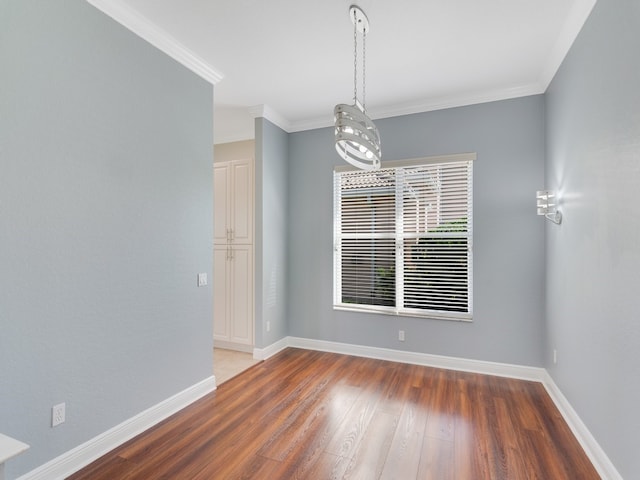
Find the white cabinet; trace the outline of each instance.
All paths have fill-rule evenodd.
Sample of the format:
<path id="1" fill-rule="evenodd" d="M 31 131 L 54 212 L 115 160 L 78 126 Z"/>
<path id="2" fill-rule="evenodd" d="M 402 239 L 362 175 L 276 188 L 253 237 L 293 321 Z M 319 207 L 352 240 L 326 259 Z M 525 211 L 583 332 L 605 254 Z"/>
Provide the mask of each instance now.
<path id="1" fill-rule="evenodd" d="M 213 312 L 214 340 L 220 340 L 224 341 L 230 339 L 230 328 L 229 324 L 230 312 L 229 292 L 230 288 L 230 274 L 231 266 L 228 260 L 229 253 L 227 245 L 214 245 L 213 278 Z"/>
<path id="2" fill-rule="evenodd" d="M 245 244 L 253 244 L 253 197 L 254 189 L 252 160 L 236 160 L 214 164 L 214 242 L 218 244 L 226 243 Z"/>
<path id="3" fill-rule="evenodd" d="M 214 250 L 214 341 L 216 346 L 244 350 L 240 346 L 253 346 L 253 245 L 215 245 Z"/>
<path id="4" fill-rule="evenodd" d="M 214 344 L 219 347 L 252 352 L 254 341 L 254 303 L 253 219 L 254 215 L 253 194 L 253 161 L 240 160 L 214 164 L 214 276 L 213 281 L 214 321 Z"/>

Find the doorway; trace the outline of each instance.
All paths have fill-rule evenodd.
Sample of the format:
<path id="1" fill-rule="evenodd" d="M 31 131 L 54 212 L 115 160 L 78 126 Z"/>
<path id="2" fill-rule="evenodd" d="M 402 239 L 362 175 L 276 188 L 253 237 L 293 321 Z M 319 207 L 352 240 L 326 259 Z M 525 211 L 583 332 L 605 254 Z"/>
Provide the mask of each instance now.
<path id="1" fill-rule="evenodd" d="M 214 191 L 213 292 L 213 317 L 214 373 L 218 385 L 258 362 L 253 360 L 254 332 L 254 168 L 255 142 L 252 140 L 215 145 L 213 185 Z"/>

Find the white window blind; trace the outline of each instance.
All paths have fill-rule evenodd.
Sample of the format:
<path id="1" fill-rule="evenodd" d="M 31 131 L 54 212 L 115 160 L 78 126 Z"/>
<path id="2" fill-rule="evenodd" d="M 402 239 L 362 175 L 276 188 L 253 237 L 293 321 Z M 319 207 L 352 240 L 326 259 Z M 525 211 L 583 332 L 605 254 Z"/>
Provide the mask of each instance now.
<path id="1" fill-rule="evenodd" d="M 472 167 L 475 154 L 465 154 L 411 162 L 403 166 L 393 166 L 375 171 L 335 171 L 334 176 L 335 238 L 334 273 L 334 306 L 338 308 L 358 309 L 405 315 L 431 316 L 464 320 L 472 317 Z"/>

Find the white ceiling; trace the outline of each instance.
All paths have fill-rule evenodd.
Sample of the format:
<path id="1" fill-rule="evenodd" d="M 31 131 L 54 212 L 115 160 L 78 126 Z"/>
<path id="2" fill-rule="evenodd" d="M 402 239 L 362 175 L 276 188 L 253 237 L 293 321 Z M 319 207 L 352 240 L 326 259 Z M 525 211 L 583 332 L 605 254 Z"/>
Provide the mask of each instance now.
<path id="1" fill-rule="evenodd" d="M 544 92 L 592 8 L 595 0 L 370 0 L 267 0 L 88 0 L 105 11 L 117 4 L 122 11 L 135 14 L 222 77 L 215 87 L 215 143 L 253 137 L 253 115 L 262 113 L 288 132 L 331 125 L 335 103 L 353 103 L 353 28 L 348 12 L 349 6 L 356 2 L 366 13 L 372 26 L 367 39 L 367 111 L 374 118 L 378 118 L 535 94 Z"/>

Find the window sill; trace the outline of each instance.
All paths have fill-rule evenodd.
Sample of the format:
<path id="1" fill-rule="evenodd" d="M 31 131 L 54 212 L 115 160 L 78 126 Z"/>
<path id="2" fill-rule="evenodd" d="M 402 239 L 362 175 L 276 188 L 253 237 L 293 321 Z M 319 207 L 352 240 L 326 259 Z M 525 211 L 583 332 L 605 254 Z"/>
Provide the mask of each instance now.
<path id="1" fill-rule="evenodd" d="M 472 314 L 463 313 L 457 314 L 452 313 L 442 314 L 431 312 L 398 311 L 392 308 L 362 308 L 355 306 L 342 304 L 332 306 L 334 310 L 360 313 L 377 314 L 401 317 L 409 317 L 429 319 L 473 323 Z"/>

